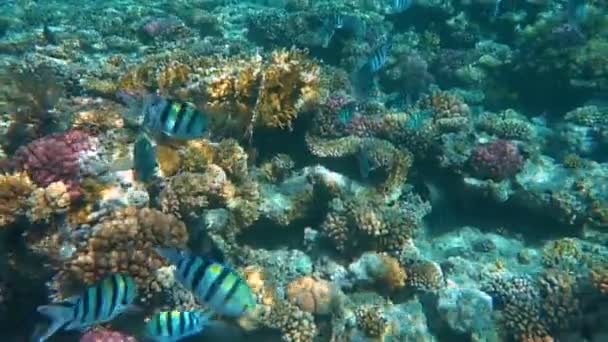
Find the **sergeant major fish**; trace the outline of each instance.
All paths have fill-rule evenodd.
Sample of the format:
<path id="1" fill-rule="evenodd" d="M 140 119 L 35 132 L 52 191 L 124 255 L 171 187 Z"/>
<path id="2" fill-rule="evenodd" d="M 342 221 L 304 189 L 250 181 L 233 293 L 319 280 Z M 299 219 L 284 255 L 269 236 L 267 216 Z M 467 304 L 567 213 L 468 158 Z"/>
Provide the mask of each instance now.
<path id="1" fill-rule="evenodd" d="M 412 6 L 414 0 L 390 0 L 390 2 L 388 6 L 385 11 L 389 14 L 395 14 L 404 12 Z"/>
<path id="2" fill-rule="evenodd" d="M 112 320 L 122 313 L 134 309 L 133 302 L 137 296 L 137 288 L 133 278 L 127 275 L 118 274 L 114 274 L 105 278 L 99 282 L 89 287 L 80 295 L 69 298 L 64 302 L 41 306 L 37 307 L 38 312 L 50 318 L 51 322 L 49 326 L 45 332 L 36 337 L 36 341 L 41 342 L 45 341 L 56 332 L 59 330 L 79 330 L 102 323 L 108 322 Z"/>
<path id="3" fill-rule="evenodd" d="M 392 44 L 390 40 L 389 40 L 383 44 L 371 53 L 367 60 L 359 69 L 354 72 L 352 77 L 355 96 L 359 98 L 363 98 L 367 96 L 370 89 L 373 85 L 375 74 L 386 64 Z"/>
<path id="4" fill-rule="evenodd" d="M 238 317 L 255 308 L 256 303 L 252 291 L 243 279 L 234 271 L 225 265 L 194 255 L 189 252 L 180 250 L 173 248 L 156 248 L 157 253 L 165 258 L 176 266 L 175 275 L 176 279 L 185 287 L 189 290 L 202 302 L 214 311 L 219 314 L 231 317 Z"/>
<path id="5" fill-rule="evenodd" d="M 192 103 L 180 101 L 168 98 L 155 94 L 147 94 L 140 96 L 122 91 L 116 95 L 128 105 L 129 110 L 125 115 L 126 119 L 142 126 L 142 128 L 152 135 L 164 135 L 171 138 L 179 140 L 185 140 L 194 139 L 206 136 L 208 131 L 209 118 L 207 114 L 200 110 Z"/>
<path id="6" fill-rule="evenodd" d="M 155 314 L 150 320 L 146 322 L 145 329 L 146 339 L 155 342 L 175 342 L 187 337 L 195 335 L 203 331 L 209 324 L 209 320 L 210 314 L 199 311 L 166 311 Z"/>

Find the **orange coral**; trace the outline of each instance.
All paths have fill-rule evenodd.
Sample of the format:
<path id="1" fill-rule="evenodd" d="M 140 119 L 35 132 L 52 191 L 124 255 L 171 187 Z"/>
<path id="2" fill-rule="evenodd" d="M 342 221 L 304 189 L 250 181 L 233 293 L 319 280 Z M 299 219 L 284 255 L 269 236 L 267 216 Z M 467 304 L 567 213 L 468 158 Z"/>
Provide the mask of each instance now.
<path id="1" fill-rule="evenodd" d="M 156 246 L 169 246 L 184 247 L 188 238 L 187 230 L 184 224 L 171 215 L 166 215 L 156 210 L 147 208 L 139 209 L 128 207 L 112 213 L 93 228 L 93 233 L 84 246 L 80 247 L 66 265 L 65 270 L 69 274 L 86 283 L 92 283 L 109 273 L 116 273 L 121 272 L 131 274 L 135 279 L 139 287 L 149 296 L 160 289 L 160 285 L 156 281 L 155 271 L 166 263 L 153 249 Z"/>
<path id="2" fill-rule="evenodd" d="M 13 174 L 5 175 L 0 174 L 0 227 L 8 225 L 14 222 L 19 216 L 24 215 L 29 205 L 28 197 L 36 188 L 26 173 L 17 173 Z"/>
<path id="3" fill-rule="evenodd" d="M 70 205 L 70 195 L 66 186 L 63 182 L 55 182 L 50 184 L 45 188 L 39 188 L 34 191 L 30 197 L 30 202 L 31 208 L 28 212 L 28 218 L 33 221 L 42 221 L 40 220 L 48 221 L 54 213 L 55 214 L 62 213 L 68 210 Z"/>
<path id="4" fill-rule="evenodd" d="M 157 145 L 156 151 L 156 155 L 159 166 L 163 176 L 168 177 L 176 174 L 180 168 L 181 164 L 181 157 L 176 149 L 169 146 L 161 145 Z"/>
<path id="5" fill-rule="evenodd" d="M 303 310 L 315 314 L 329 314 L 338 296 L 338 289 L 330 282 L 320 279 L 315 279 L 309 276 L 305 276 L 294 280 L 287 285 L 287 298 L 291 303 L 296 305 Z"/>
<path id="6" fill-rule="evenodd" d="M 605 268 L 597 268 L 591 271 L 591 277 L 592 283 L 599 291 L 605 295 L 608 295 L 608 268 L 604 267 Z"/>

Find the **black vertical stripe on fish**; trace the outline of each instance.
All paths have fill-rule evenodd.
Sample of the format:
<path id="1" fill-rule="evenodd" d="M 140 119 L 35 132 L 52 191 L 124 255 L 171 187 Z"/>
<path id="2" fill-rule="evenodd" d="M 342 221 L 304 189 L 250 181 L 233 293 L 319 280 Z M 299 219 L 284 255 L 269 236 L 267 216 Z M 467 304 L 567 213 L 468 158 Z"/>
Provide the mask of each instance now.
<path id="1" fill-rule="evenodd" d="M 190 115 L 186 124 L 185 132 L 188 134 L 192 134 L 192 131 L 194 124 L 199 116 L 203 114 L 197 110 L 196 110 L 193 108 L 191 108 L 190 112 L 189 110 Z"/>
<path id="2" fill-rule="evenodd" d="M 180 311 L 179 314 L 179 332 L 182 333 L 185 331 L 186 331 L 185 322 L 185 317 L 186 313 L 182 311 Z"/>
<path id="3" fill-rule="evenodd" d="M 83 303 L 83 310 L 81 318 L 81 323 L 84 323 L 89 312 L 89 290 L 88 290 L 84 292 L 84 295 L 82 299 Z"/>
<path id="4" fill-rule="evenodd" d="M 122 280 L 123 280 L 124 284 L 123 298 L 121 298 L 121 304 L 126 305 L 128 305 L 128 293 L 130 292 L 129 285 L 130 287 L 129 280 L 130 279 L 125 279 L 125 277 L 121 276 Z"/>
<path id="5" fill-rule="evenodd" d="M 176 114 L 175 123 L 172 129 L 172 134 L 176 134 L 183 120 L 186 113 L 186 112 L 190 106 L 189 105 L 184 103 L 185 104 L 181 104 L 181 106 L 179 110 Z"/>
<path id="6" fill-rule="evenodd" d="M 99 320 L 102 313 L 103 303 L 103 288 L 102 283 L 101 283 L 96 286 L 95 287 L 95 295 L 96 295 L 95 300 L 94 317 L 93 315 L 94 320 Z"/>
<path id="7" fill-rule="evenodd" d="M 221 272 L 219 275 L 212 283 L 204 297 L 204 302 L 209 302 L 210 300 L 218 290 L 220 287 L 225 278 L 231 273 L 230 269 L 226 267 L 223 267 Z"/>
<path id="8" fill-rule="evenodd" d="M 162 110 L 160 117 L 160 122 L 163 126 L 165 124 L 171 111 L 172 110 L 174 101 L 172 100 L 167 100 L 166 105 Z"/>
<path id="9" fill-rule="evenodd" d="M 110 278 L 111 284 L 111 289 L 110 306 L 108 310 L 108 314 L 111 315 L 114 311 L 116 307 L 118 304 L 118 300 L 119 292 L 118 283 L 116 277 L 116 275 L 112 275 Z"/>
<path id="10" fill-rule="evenodd" d="M 227 293 L 225 298 L 224 299 L 224 303 L 228 303 L 235 294 L 241 284 L 242 281 L 240 277 L 237 277 L 236 280 L 231 287 Z"/>
<path id="11" fill-rule="evenodd" d="M 171 312 L 166 312 L 166 321 L 167 331 L 169 336 L 173 336 L 173 316 Z"/>
<path id="12" fill-rule="evenodd" d="M 187 263 L 182 271 L 182 275 L 184 282 L 186 282 L 188 278 L 188 274 L 190 273 L 190 269 L 191 269 L 196 260 L 196 258 L 194 257 L 189 257 Z M 187 284 L 188 286 L 192 284 Z M 191 289 L 193 289 L 192 286 Z"/>
<path id="13" fill-rule="evenodd" d="M 205 259 L 201 259 L 202 263 L 199 267 L 195 272 L 193 276 L 192 287 L 192 291 L 196 291 L 200 283 L 204 277 L 205 273 L 210 265 L 212 264 Z"/>

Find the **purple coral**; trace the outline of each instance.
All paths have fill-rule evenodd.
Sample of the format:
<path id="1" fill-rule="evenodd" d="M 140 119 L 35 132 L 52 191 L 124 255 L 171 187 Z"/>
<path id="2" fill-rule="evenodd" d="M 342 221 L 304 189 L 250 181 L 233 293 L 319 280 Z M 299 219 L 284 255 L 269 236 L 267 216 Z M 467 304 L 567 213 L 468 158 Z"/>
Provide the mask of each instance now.
<path id="1" fill-rule="evenodd" d="M 469 161 L 475 176 L 497 180 L 505 179 L 513 176 L 521 169 L 524 159 L 516 145 L 510 141 L 501 139 L 489 143 L 481 144 L 475 147 Z"/>
<path id="2" fill-rule="evenodd" d="M 82 190 L 80 187 L 81 169 L 81 163 L 82 157 L 95 150 L 96 146 L 95 139 L 85 131 L 79 130 L 71 130 L 65 132 L 49 135 L 33 141 L 27 145 L 19 148 L 15 154 L 14 162 L 17 169 L 27 171 L 34 182 L 40 186 L 47 186 L 53 182 L 62 181 L 68 188 L 72 199 L 78 198 L 81 194 Z"/>
<path id="3" fill-rule="evenodd" d="M 137 342 L 136 338 L 117 331 L 108 330 L 104 329 L 93 329 L 95 330 L 90 330 L 83 334 L 79 341 L 82 342 Z"/>

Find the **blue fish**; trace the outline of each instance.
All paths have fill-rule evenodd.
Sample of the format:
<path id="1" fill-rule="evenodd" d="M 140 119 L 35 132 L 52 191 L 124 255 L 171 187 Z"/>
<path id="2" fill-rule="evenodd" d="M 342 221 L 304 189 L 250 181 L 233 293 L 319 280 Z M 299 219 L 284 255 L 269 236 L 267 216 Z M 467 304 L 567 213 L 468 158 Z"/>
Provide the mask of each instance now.
<path id="1" fill-rule="evenodd" d="M 255 308 L 256 304 L 254 294 L 247 284 L 236 272 L 225 265 L 194 255 L 189 252 L 172 248 L 156 248 L 157 253 L 176 266 L 175 277 L 185 288 L 192 292 L 200 301 L 219 314 L 231 317 L 239 317 Z"/>
<path id="2" fill-rule="evenodd" d="M 145 329 L 145 334 L 147 339 L 156 342 L 175 342 L 187 337 L 199 334 L 210 324 L 210 314 L 200 311 L 168 311 L 160 312 L 153 316 L 150 320 L 146 322 Z"/>
<path id="3" fill-rule="evenodd" d="M 114 274 L 105 278 L 99 282 L 87 288 L 82 294 L 72 297 L 61 303 L 55 303 L 38 307 L 37 311 L 50 319 L 51 323 L 45 332 L 36 337 L 36 341 L 41 342 L 45 341 L 56 332 L 59 330 L 82 330 L 92 326 L 111 321 L 122 313 L 129 311 L 135 308 L 133 303 L 137 296 L 137 287 L 133 278 L 127 275 L 118 274 Z"/>
<path id="4" fill-rule="evenodd" d="M 133 148 L 133 167 L 136 179 L 143 182 L 149 182 L 157 176 L 158 172 L 158 164 L 156 156 L 156 146 L 148 136 L 144 133 L 137 138 Z"/>

